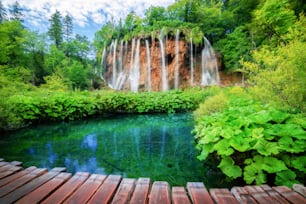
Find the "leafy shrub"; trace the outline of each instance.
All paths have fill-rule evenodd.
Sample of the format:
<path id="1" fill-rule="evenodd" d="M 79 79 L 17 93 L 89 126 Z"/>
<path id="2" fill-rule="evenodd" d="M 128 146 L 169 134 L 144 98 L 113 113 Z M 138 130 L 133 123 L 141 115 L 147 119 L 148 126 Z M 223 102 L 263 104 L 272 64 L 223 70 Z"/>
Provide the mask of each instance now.
<path id="1" fill-rule="evenodd" d="M 46 121 L 56 121 L 81 119 L 90 116 L 108 113 L 170 113 L 191 111 L 196 109 L 201 101 L 202 101 L 213 92 L 200 89 L 181 91 L 157 92 L 145 92 L 141 93 L 121 92 L 108 91 L 90 92 L 85 91 L 81 92 L 76 91 L 72 92 L 62 92 L 62 86 L 56 86 L 56 92 L 47 89 L 43 89 L 33 92 L 17 93 L 11 96 L 7 96 L 7 102 L 0 105 L 0 110 L 5 117 L 0 118 L 1 130 L 7 130 L 17 128 L 34 123 Z M 6 117 L 9 113 L 10 117 Z M 10 110 L 9 112 L 5 110 Z"/>
<path id="2" fill-rule="evenodd" d="M 215 156 L 220 162 L 218 166 L 227 177 L 231 179 L 235 179 L 242 176 L 247 184 L 257 183 L 257 185 L 265 183 L 272 180 L 276 185 L 285 185 L 289 186 L 300 181 L 303 181 L 303 177 L 306 172 L 305 163 L 306 157 L 304 151 L 306 147 L 306 118 L 302 115 L 297 115 L 286 113 L 248 98 L 234 96 L 229 99 L 228 104 L 223 110 L 200 118 L 197 122 L 194 131 L 197 142 L 197 147 L 201 152 L 197 159 L 204 160 L 211 156 Z"/>
<path id="3" fill-rule="evenodd" d="M 228 100 L 226 96 L 223 92 L 220 92 L 219 94 L 212 96 L 206 99 L 205 102 L 200 104 L 199 108 L 194 111 L 194 116 L 196 120 L 200 119 L 202 117 L 200 116 L 210 115 L 213 113 L 221 111 L 227 104 Z"/>

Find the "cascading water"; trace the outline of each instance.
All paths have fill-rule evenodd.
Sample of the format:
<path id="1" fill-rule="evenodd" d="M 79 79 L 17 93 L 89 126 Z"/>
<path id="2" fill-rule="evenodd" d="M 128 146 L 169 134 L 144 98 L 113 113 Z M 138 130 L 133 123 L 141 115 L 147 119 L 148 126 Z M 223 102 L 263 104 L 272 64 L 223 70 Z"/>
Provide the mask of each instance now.
<path id="1" fill-rule="evenodd" d="M 194 62 L 193 57 L 193 42 L 192 37 L 192 33 L 191 31 L 190 44 L 190 85 L 193 86 L 194 84 L 194 65 L 193 60 Z"/>
<path id="2" fill-rule="evenodd" d="M 161 66 L 162 64 L 161 71 L 162 87 L 162 91 L 167 91 L 168 89 L 167 72 L 167 70 L 165 60 L 165 53 L 163 41 L 163 30 L 161 30 L 160 35 L 159 41 L 160 45 L 161 55 L 161 62 L 162 60 Z"/>
<path id="3" fill-rule="evenodd" d="M 180 31 L 178 30 L 176 31 L 175 46 L 175 66 L 174 79 L 175 77 L 174 82 L 175 82 L 174 86 L 176 90 L 177 89 L 179 88 L 179 62 L 178 64 L 179 58 L 179 39 Z"/>
<path id="4" fill-rule="evenodd" d="M 137 42 L 136 50 L 135 54 L 135 58 L 132 65 L 130 72 L 130 77 L 129 75 L 131 90 L 133 92 L 138 92 L 139 81 L 140 77 L 140 65 L 139 61 L 140 47 L 140 39 L 138 39 Z"/>
<path id="5" fill-rule="evenodd" d="M 115 90 L 116 88 L 117 74 L 116 59 L 116 52 L 117 42 L 117 38 L 114 42 L 113 47 L 113 62 L 112 77 L 112 86 Z"/>
<path id="6" fill-rule="evenodd" d="M 119 72 L 121 73 L 123 70 L 123 40 L 121 40 L 120 44 L 119 59 Z"/>
<path id="7" fill-rule="evenodd" d="M 220 81 L 219 76 L 217 62 L 217 60 L 215 56 L 215 53 L 210 43 L 206 37 L 204 37 L 204 48 L 202 51 L 202 67 L 201 84 L 202 86 L 209 85 L 219 84 Z"/>
<path id="8" fill-rule="evenodd" d="M 105 69 L 105 64 L 106 52 L 106 48 L 104 47 L 102 52 L 101 59 L 101 64 L 100 62 L 101 66 L 101 69 L 100 76 L 103 81 L 104 81 L 103 75 L 102 74 Z"/>
<path id="9" fill-rule="evenodd" d="M 146 57 L 147 61 L 146 59 L 147 63 L 147 90 L 150 91 L 151 91 L 151 66 L 150 53 L 149 44 L 148 40 L 145 40 L 146 48 Z"/>
<path id="10" fill-rule="evenodd" d="M 177 89 L 180 87 L 191 86 L 198 84 L 205 86 L 219 83 L 219 79 L 217 61 L 213 49 L 208 40 L 204 36 L 204 48 L 200 47 L 202 49 L 201 56 L 202 58 L 201 63 L 197 63 L 198 54 L 201 53 L 196 51 L 197 47 L 193 43 L 194 40 L 191 33 L 189 43 L 183 43 L 180 39 L 181 32 L 176 29 L 175 39 L 169 38 L 167 42 L 162 30 L 158 40 L 153 37 L 151 45 L 149 39 L 132 39 L 131 43 L 124 41 L 113 40 L 111 44 L 103 49 L 101 57 L 101 63 L 102 71 L 98 70 L 97 74 L 100 74 L 101 79 L 108 83 L 111 88 L 117 90 L 125 90 L 129 89 L 134 92 L 141 90 L 153 91 L 165 91 L 169 90 L 169 81 L 171 81 L 171 88 Z"/>

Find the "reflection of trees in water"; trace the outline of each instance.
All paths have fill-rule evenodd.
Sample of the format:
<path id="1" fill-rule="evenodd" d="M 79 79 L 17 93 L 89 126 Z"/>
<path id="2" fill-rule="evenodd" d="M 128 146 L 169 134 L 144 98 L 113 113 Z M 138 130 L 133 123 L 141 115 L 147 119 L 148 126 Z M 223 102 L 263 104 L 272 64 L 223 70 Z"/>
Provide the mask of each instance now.
<path id="1" fill-rule="evenodd" d="M 27 158 L 31 161 L 37 159 L 35 165 L 42 167 L 52 168 L 52 165 L 61 166 L 66 166 L 68 172 L 85 171 L 92 173 L 119 174 L 129 177 L 150 177 L 154 180 L 167 180 L 171 183 L 185 185 L 185 182 L 192 180 L 195 169 L 202 169 L 201 163 L 193 156 L 195 150 L 191 142 L 193 139 L 190 133 L 193 126 L 192 116 L 187 114 L 178 114 L 174 115 L 155 115 L 121 116 L 117 115 L 109 118 L 98 118 L 91 120 L 45 126 L 41 128 L 31 128 L 31 135 L 41 135 L 41 137 L 30 136 L 32 145 L 26 145 L 23 147 L 28 153 Z M 22 140 L 18 141 L 22 146 Z M 182 181 L 178 183 L 175 179 Z M 38 158 L 33 158 L 38 155 Z"/>

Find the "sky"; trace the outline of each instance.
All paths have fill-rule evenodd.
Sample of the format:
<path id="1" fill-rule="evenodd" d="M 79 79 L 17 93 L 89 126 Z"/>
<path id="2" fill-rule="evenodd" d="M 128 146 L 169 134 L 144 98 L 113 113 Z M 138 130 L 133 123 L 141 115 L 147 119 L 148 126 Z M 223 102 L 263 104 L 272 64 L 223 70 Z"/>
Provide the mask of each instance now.
<path id="1" fill-rule="evenodd" d="M 74 34 L 86 35 L 91 40 L 93 41 L 94 33 L 99 30 L 104 23 L 112 19 L 116 20 L 123 19 L 132 11 L 133 11 L 139 16 L 143 17 L 145 10 L 151 6 L 161 6 L 166 7 L 174 2 L 176 0 L 18 0 L 19 5 L 22 6 L 25 17 L 25 26 L 33 30 L 41 32 L 47 32 L 49 24 L 48 20 L 57 9 L 64 16 L 69 13 L 73 17 L 74 29 Z M 16 0 L 2 0 L 2 4 L 6 7 L 13 4 Z"/>

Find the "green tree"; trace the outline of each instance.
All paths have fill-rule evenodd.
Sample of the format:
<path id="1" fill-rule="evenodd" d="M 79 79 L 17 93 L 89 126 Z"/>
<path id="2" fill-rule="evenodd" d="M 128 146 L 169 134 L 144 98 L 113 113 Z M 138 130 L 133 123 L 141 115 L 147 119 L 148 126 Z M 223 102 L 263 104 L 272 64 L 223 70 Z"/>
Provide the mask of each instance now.
<path id="1" fill-rule="evenodd" d="M 154 7 L 152 6 L 146 10 L 145 14 L 145 18 L 144 20 L 146 25 L 149 26 L 153 26 L 155 22 L 160 21 L 168 20 L 167 19 L 167 12 L 165 8 L 163 7 Z"/>
<path id="2" fill-rule="evenodd" d="M 239 61 L 242 57 L 246 60 L 250 59 L 251 52 L 252 46 L 252 42 L 250 36 L 248 35 L 248 31 L 245 27 L 241 26 L 239 26 L 232 32 L 233 33 L 227 34 L 226 38 L 221 39 L 217 42 L 216 46 L 218 49 L 222 54 L 225 65 L 226 70 L 229 71 L 238 71 L 242 67 Z"/>
<path id="3" fill-rule="evenodd" d="M 51 45 L 49 49 L 49 53 L 45 56 L 45 60 L 46 70 L 48 74 L 51 74 L 56 72 L 56 70 L 60 68 L 63 60 L 65 59 L 65 54 L 54 45 Z"/>
<path id="4" fill-rule="evenodd" d="M 29 32 L 27 36 L 26 37 L 25 48 L 26 46 L 27 59 L 26 63 L 27 67 L 31 70 L 33 75 L 32 80 L 33 84 L 38 85 L 44 82 L 44 78 L 48 73 L 46 69 L 45 60 L 46 53 L 47 47 L 47 36 L 43 34 L 40 34 L 36 32 Z"/>
<path id="5" fill-rule="evenodd" d="M 61 48 L 60 47 L 63 41 L 63 31 L 62 16 L 60 12 L 56 10 L 56 11 L 51 17 L 51 19 L 49 19 L 50 25 L 50 29 L 49 27 L 48 33 L 51 39 L 52 40 L 53 40 L 57 48 Z"/>
<path id="6" fill-rule="evenodd" d="M 259 6 L 254 12 L 254 17 L 252 23 L 253 23 L 252 30 L 254 30 L 255 35 L 258 39 L 265 41 L 262 43 L 271 43 L 275 45 L 283 41 L 282 40 L 281 36 L 288 33 L 289 29 L 294 23 L 296 19 L 294 12 L 290 7 L 290 5 L 287 0 L 268 0 L 270 1 L 265 1 L 261 4 Z"/>
<path id="7" fill-rule="evenodd" d="M 305 102 L 306 98 L 306 85 L 305 80 L 306 76 L 305 63 L 306 56 L 304 51 L 306 44 L 305 25 L 306 19 L 302 14 L 299 21 L 292 25 L 293 29 L 288 32 L 286 39 L 290 39 L 289 43 L 280 45 L 275 48 L 271 48 L 270 46 L 266 46 L 252 53 L 253 61 L 241 61 L 244 68 L 249 74 L 249 82 L 253 87 L 254 96 L 256 96 L 260 99 L 268 103 L 276 104 L 277 106 L 285 108 L 291 108 L 306 112 Z"/>
<path id="8" fill-rule="evenodd" d="M 0 48 L 1 46 L 0 53 L 0 64 L 7 64 L 15 66 L 16 65 L 21 65 L 24 59 L 25 43 L 25 36 L 27 35 L 28 31 L 23 28 L 22 24 L 18 21 L 6 21 L 1 24 L 0 29 Z"/>
<path id="9" fill-rule="evenodd" d="M 72 18 L 70 14 L 68 14 L 64 17 L 63 26 L 63 30 L 64 28 L 63 34 L 66 41 L 69 41 L 71 39 L 73 32 L 73 27 Z"/>

